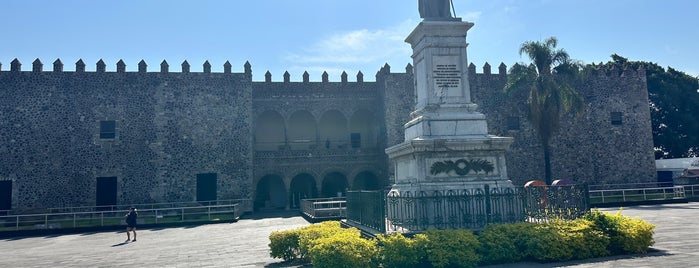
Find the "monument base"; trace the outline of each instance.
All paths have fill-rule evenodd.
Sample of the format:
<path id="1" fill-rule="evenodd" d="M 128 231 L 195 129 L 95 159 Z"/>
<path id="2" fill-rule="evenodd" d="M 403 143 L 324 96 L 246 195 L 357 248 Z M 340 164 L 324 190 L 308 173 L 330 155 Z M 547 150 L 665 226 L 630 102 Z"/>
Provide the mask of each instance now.
<path id="1" fill-rule="evenodd" d="M 394 176 L 394 187 L 408 188 L 412 189 L 423 187 L 433 190 L 440 185 L 446 189 L 454 189 L 458 187 L 470 187 L 474 185 L 493 184 L 491 186 L 503 187 L 512 185 L 507 176 L 506 162 L 504 152 L 514 140 L 509 137 L 501 137 L 490 135 L 477 135 L 464 138 L 456 138 L 442 139 L 433 137 L 412 139 L 389 148 L 385 150 L 393 164 Z"/>

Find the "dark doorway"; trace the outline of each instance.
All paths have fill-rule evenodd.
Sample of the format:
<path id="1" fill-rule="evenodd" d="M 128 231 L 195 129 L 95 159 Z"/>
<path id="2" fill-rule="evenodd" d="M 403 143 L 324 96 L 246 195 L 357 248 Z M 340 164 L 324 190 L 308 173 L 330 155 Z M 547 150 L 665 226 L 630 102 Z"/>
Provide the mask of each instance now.
<path id="1" fill-rule="evenodd" d="M 354 180 L 353 185 L 353 190 L 379 190 L 379 181 L 377 177 L 372 173 L 368 171 L 365 171 L 358 174 L 357 175 Z"/>
<path id="2" fill-rule="evenodd" d="M 8 180 L 4 181 L 0 181 L 0 214 L 1 216 L 5 212 L 1 212 L 3 210 L 11 210 L 12 196 L 12 182 L 11 180 Z"/>
<path id="3" fill-rule="evenodd" d="M 196 187 L 197 191 L 196 195 L 197 201 L 202 202 L 209 202 L 217 200 L 217 173 L 204 173 L 202 174 L 197 174 L 197 185 Z"/>
<path id="4" fill-rule="evenodd" d="M 325 176 L 323 181 L 322 188 L 323 197 L 335 197 L 344 196 L 348 187 L 347 179 L 344 175 L 338 172 L 334 172 Z"/>
<path id="5" fill-rule="evenodd" d="M 96 205 L 98 210 L 111 210 L 117 203 L 117 177 L 98 177 L 96 183 Z"/>
<path id="6" fill-rule="evenodd" d="M 260 179 L 260 180 L 257 184 L 254 205 L 254 210 L 277 209 L 285 209 L 287 202 L 287 195 L 284 183 L 281 177 L 277 175 L 266 175 Z"/>
<path id="7" fill-rule="evenodd" d="M 674 185 L 673 178 L 673 172 L 671 171 L 657 171 L 657 178 L 659 186 L 660 187 L 670 187 Z"/>
<path id="8" fill-rule="evenodd" d="M 305 174 L 300 174 L 294 177 L 292 180 L 290 188 L 290 208 L 296 208 L 300 207 L 300 200 L 304 199 L 313 198 L 317 197 L 317 189 L 315 179 L 309 174 L 303 173 Z"/>

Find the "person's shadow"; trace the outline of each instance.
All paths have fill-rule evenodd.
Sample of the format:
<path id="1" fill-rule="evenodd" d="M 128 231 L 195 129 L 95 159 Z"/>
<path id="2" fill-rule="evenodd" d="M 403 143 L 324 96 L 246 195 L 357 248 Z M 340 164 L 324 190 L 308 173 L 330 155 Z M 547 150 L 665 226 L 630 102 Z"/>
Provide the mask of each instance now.
<path id="1" fill-rule="evenodd" d="M 111 247 L 115 247 L 122 246 L 128 244 L 128 242 L 122 242 L 117 244 L 111 245 Z"/>

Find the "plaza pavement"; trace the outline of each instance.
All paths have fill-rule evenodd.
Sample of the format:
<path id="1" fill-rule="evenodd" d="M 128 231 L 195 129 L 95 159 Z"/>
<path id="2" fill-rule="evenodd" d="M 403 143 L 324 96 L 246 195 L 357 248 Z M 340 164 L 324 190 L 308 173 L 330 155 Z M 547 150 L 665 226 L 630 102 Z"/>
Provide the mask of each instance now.
<path id="1" fill-rule="evenodd" d="M 270 258 L 268 248 L 268 235 L 274 231 L 298 228 L 310 224 L 296 213 L 285 212 L 279 213 L 257 214 L 243 218 L 237 222 L 196 226 L 138 230 L 138 242 L 124 243 L 126 233 L 112 231 L 46 236 L 0 239 L 0 267 L 280 267 L 285 265 L 280 260 Z M 489 267 L 639 267 L 699 267 L 699 203 L 673 204 L 641 206 L 624 208 L 622 214 L 633 217 L 639 217 L 656 225 L 655 244 L 652 251 L 646 254 L 609 257 L 571 262 L 545 264 L 531 263 L 521 263 L 493 266 Z M 601 210 L 612 212 L 617 212 L 618 208 Z"/>

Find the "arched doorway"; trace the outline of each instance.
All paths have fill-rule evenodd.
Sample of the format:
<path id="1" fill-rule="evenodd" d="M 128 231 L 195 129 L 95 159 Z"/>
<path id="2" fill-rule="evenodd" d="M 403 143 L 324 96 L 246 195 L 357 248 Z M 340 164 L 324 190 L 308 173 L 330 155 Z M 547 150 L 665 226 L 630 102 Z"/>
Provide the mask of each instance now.
<path id="1" fill-rule="evenodd" d="M 300 200 L 302 199 L 313 198 L 317 197 L 317 189 L 315 179 L 310 174 L 304 173 L 296 176 L 292 179 L 290 187 L 290 208 L 296 208 L 300 207 Z"/>
<path id="2" fill-rule="evenodd" d="M 254 210 L 275 209 L 285 209 L 287 204 L 287 193 L 282 178 L 277 175 L 267 175 L 262 177 L 257 184 L 254 205 Z"/>
<path id="3" fill-rule="evenodd" d="M 348 187 L 347 179 L 344 175 L 338 172 L 334 172 L 326 175 L 323 181 L 322 186 L 322 193 L 323 197 L 332 197 L 345 196 L 346 190 Z"/>
<path id="4" fill-rule="evenodd" d="M 363 171 L 355 176 L 353 184 L 353 190 L 379 190 L 380 185 L 379 180 L 372 172 L 367 171 Z"/>

